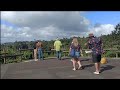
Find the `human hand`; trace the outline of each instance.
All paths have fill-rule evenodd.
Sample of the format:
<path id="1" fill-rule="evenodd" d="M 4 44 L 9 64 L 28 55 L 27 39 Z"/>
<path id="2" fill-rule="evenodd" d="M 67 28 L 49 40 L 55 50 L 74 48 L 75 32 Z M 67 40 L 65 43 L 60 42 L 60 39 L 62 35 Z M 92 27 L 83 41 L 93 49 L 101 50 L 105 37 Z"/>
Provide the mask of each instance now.
<path id="1" fill-rule="evenodd" d="M 103 50 L 101 50 L 102 54 L 105 54 L 105 50 L 101 49 Z"/>
<path id="2" fill-rule="evenodd" d="M 68 53 L 68 57 L 70 54 L 71 53 Z"/>
<path id="3" fill-rule="evenodd" d="M 83 57 L 83 54 L 80 55 Z"/>
<path id="4" fill-rule="evenodd" d="M 87 46 L 87 43 L 83 44 L 86 46 Z"/>

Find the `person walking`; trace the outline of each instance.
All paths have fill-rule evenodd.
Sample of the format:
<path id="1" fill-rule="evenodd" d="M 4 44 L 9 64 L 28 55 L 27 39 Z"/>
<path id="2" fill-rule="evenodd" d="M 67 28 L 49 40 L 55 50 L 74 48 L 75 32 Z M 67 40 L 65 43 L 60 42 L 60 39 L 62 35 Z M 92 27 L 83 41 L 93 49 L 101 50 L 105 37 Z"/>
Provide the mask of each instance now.
<path id="1" fill-rule="evenodd" d="M 73 58 L 71 60 L 73 64 L 73 69 L 74 71 L 78 69 L 83 69 L 83 65 L 82 67 L 80 60 L 80 55 L 84 55 L 82 53 L 82 49 L 79 43 L 78 42 L 77 38 L 75 37 L 74 37 L 71 44 L 69 51 L 69 55 Z M 78 68 L 76 68 L 76 62 L 78 64 Z"/>
<path id="2" fill-rule="evenodd" d="M 96 37 L 92 34 L 94 33 L 90 33 L 89 35 L 89 39 L 87 43 L 84 44 L 89 47 L 90 50 L 91 48 L 92 52 L 92 60 L 95 65 L 95 70 L 94 74 L 99 74 L 100 72 L 100 66 L 101 56 L 103 52 L 104 54 L 103 47 L 102 49 L 103 45 L 102 41 L 100 37 Z"/>

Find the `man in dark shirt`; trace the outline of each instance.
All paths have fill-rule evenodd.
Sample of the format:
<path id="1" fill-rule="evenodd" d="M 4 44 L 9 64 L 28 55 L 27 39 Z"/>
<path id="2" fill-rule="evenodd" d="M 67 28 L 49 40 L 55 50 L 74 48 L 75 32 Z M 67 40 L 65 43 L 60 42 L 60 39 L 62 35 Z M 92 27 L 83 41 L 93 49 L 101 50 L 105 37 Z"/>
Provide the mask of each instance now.
<path id="1" fill-rule="evenodd" d="M 101 55 L 103 52 L 102 46 L 103 44 L 101 38 L 95 37 L 94 37 L 93 33 L 90 33 L 89 35 L 89 39 L 87 43 L 84 45 L 88 45 L 88 48 L 89 46 L 92 51 L 92 59 L 95 64 L 95 68 L 97 70 L 93 73 L 95 74 L 99 74 L 100 72 L 100 67 Z"/>

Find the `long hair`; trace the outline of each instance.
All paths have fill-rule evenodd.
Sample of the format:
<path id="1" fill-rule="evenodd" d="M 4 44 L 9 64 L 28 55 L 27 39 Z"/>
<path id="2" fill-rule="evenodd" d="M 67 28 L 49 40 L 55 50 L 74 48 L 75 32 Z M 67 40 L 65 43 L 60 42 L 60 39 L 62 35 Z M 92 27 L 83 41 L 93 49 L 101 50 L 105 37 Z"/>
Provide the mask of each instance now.
<path id="1" fill-rule="evenodd" d="M 75 36 L 72 41 L 74 46 L 76 46 L 74 47 L 78 46 L 78 40 Z"/>

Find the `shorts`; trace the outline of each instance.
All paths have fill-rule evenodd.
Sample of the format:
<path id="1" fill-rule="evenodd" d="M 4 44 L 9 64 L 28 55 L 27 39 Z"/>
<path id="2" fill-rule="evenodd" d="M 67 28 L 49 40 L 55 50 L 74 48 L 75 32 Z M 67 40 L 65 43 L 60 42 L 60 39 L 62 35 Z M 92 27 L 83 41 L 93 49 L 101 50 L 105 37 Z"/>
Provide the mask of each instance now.
<path id="1" fill-rule="evenodd" d="M 94 63 L 99 63 L 101 60 L 101 55 L 99 54 L 100 55 L 96 54 L 92 54 L 92 59 Z"/>
<path id="2" fill-rule="evenodd" d="M 73 58 L 79 58 L 80 56 L 80 52 L 75 50 L 76 49 L 71 49 L 70 56 Z"/>
<path id="3" fill-rule="evenodd" d="M 79 58 L 80 56 L 80 54 L 76 54 L 72 56 L 69 57 L 75 58 Z"/>

